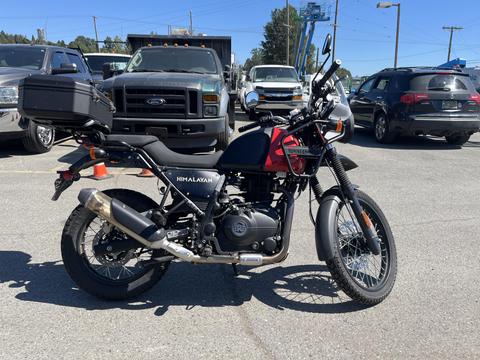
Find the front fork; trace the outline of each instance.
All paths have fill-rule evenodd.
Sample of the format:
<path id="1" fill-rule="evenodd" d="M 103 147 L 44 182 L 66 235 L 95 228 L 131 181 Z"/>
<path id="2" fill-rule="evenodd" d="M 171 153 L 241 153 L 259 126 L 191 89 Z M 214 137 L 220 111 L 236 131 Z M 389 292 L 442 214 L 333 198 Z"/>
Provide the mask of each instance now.
<path id="1" fill-rule="evenodd" d="M 373 224 L 368 215 L 363 208 L 360 203 L 357 196 L 356 191 L 347 174 L 340 160 L 338 159 L 336 150 L 333 145 L 329 144 L 325 155 L 326 159 L 332 167 L 339 181 L 342 192 L 348 201 L 349 201 L 354 214 L 360 226 L 366 240 L 366 245 L 373 254 L 378 255 L 380 254 L 380 241 Z"/>

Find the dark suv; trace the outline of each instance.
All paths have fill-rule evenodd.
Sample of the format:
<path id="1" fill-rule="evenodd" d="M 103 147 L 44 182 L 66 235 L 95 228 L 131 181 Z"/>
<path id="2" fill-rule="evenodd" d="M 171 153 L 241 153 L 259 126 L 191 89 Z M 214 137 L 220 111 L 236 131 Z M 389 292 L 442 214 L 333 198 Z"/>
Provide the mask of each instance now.
<path id="1" fill-rule="evenodd" d="M 461 145 L 468 141 L 470 135 L 480 130 L 480 96 L 476 91 L 468 75 L 459 71 L 439 68 L 413 67 L 409 68 L 384 69 L 365 80 L 358 90 L 350 96 L 350 106 L 355 118 L 355 123 L 361 126 L 374 128 L 375 139 L 381 143 L 392 143 L 397 135 L 416 135 L 427 134 L 437 136 L 445 136 L 448 143 Z"/>

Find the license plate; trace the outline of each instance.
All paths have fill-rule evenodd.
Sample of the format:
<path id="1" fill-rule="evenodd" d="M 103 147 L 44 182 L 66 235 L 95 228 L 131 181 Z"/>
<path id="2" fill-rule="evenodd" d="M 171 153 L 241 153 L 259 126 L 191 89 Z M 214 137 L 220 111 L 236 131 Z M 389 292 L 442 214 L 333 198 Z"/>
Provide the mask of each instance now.
<path id="1" fill-rule="evenodd" d="M 443 100 L 442 103 L 442 109 L 447 110 L 456 110 L 457 108 L 457 101 L 453 100 Z"/>

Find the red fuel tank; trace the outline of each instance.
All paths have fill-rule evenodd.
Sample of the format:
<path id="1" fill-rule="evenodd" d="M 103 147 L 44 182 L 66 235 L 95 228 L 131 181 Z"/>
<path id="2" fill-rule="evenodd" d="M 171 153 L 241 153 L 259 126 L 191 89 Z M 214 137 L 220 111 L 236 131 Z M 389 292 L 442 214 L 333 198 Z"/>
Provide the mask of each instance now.
<path id="1" fill-rule="evenodd" d="M 271 172 L 289 172 L 287 160 L 281 145 L 281 141 L 286 134 L 288 130 L 277 128 L 273 128 L 269 151 L 264 164 L 264 171 Z M 293 170 L 297 173 L 303 173 L 305 168 L 306 160 L 296 155 L 289 155 Z M 293 147 L 300 146 L 300 143 L 298 139 L 292 135 L 288 136 L 284 141 L 286 147 Z"/>

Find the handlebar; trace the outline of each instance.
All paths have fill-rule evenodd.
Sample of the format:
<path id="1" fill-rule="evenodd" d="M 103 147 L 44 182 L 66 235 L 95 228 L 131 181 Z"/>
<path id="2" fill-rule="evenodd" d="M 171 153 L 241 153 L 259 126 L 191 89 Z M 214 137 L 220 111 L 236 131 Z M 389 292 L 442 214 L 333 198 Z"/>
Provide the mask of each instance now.
<path id="1" fill-rule="evenodd" d="M 338 69 L 341 65 L 341 60 L 337 59 L 338 60 L 334 60 L 332 64 L 325 74 L 324 75 L 318 82 L 316 86 L 319 89 L 321 89 L 333 75 Z"/>
<path id="2" fill-rule="evenodd" d="M 251 123 L 241 127 L 238 130 L 240 133 L 254 128 L 260 125 L 261 124 L 257 121 L 252 123 Z"/>

